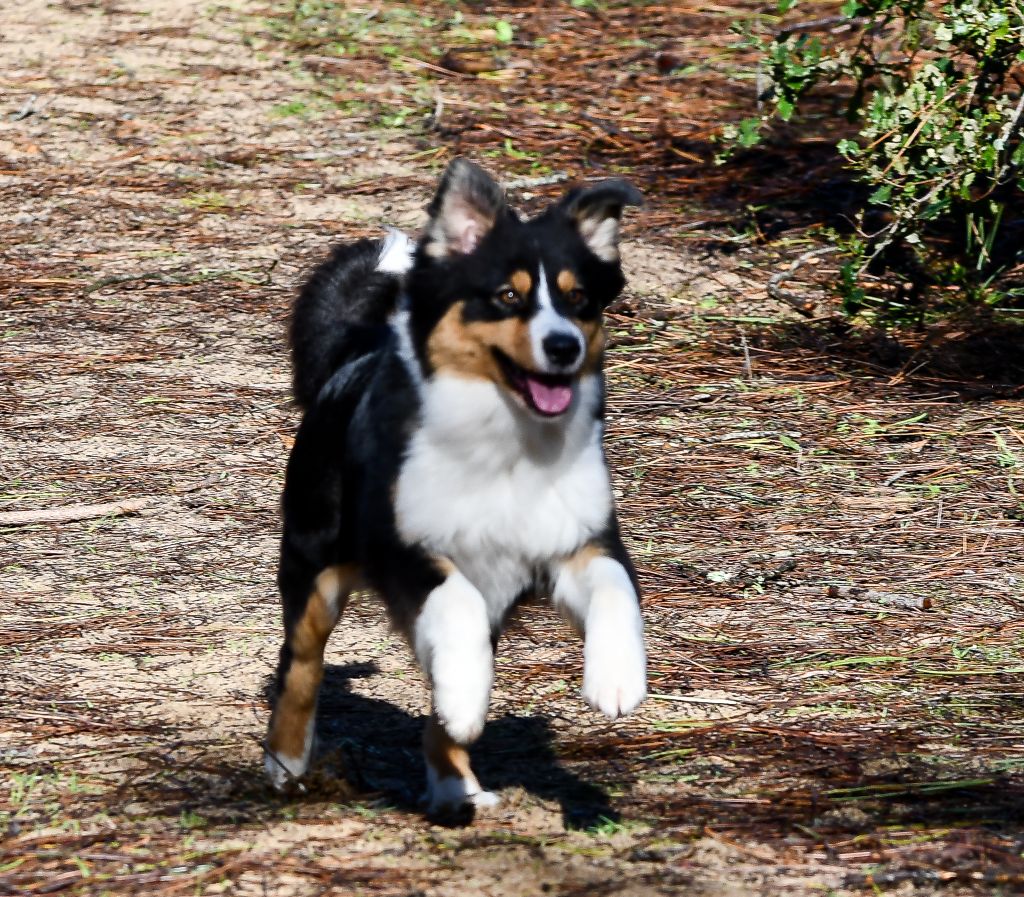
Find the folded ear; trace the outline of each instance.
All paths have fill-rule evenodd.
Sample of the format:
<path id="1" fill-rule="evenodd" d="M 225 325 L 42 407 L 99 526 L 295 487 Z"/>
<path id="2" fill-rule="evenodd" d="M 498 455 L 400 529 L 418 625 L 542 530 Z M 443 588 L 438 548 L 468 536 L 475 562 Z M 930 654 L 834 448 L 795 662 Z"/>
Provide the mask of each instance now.
<path id="1" fill-rule="evenodd" d="M 588 188 L 578 188 L 567 194 L 562 203 L 565 214 L 576 224 L 585 243 L 596 256 L 606 262 L 616 262 L 619 257 L 618 246 L 621 214 L 624 206 L 640 206 L 643 202 L 642 194 L 628 182 L 620 179 L 610 179 Z"/>
<path id="2" fill-rule="evenodd" d="M 430 219 L 425 234 L 424 247 L 427 254 L 435 258 L 443 258 L 453 254 L 467 254 L 473 251 L 507 208 L 503 190 L 484 170 L 472 162 L 460 157 L 451 162 L 443 175 L 436 194 L 427 209 Z"/>

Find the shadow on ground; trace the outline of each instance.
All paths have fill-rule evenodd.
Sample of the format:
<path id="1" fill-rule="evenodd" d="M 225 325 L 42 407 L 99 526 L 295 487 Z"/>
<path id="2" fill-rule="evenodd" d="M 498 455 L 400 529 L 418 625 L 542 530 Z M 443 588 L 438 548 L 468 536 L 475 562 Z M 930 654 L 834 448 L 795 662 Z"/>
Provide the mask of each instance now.
<path id="1" fill-rule="evenodd" d="M 412 715 L 389 702 L 352 693 L 351 681 L 374 676 L 379 671 L 373 662 L 327 666 L 321 690 L 316 723 L 317 744 L 308 796 L 313 800 L 347 782 L 356 796 L 373 792 L 400 810 L 422 812 L 420 799 L 425 785 L 425 769 L 421 752 L 421 737 L 426 717 Z M 499 790 L 518 787 L 543 800 L 559 803 L 567 828 L 586 828 L 617 817 L 603 789 L 578 777 L 559 762 L 553 747 L 553 735 L 547 720 L 539 716 L 519 717 L 509 715 L 488 721 L 484 734 L 471 750 L 474 769 L 485 788 Z"/>
<path id="2" fill-rule="evenodd" d="M 628 731 L 593 733 L 582 739 L 557 738 L 544 718 L 506 716 L 492 721 L 474 751 L 477 771 L 485 786 L 496 790 L 516 788 L 560 805 L 567 828 L 580 829 L 622 820 L 654 823 L 658 832 L 673 832 L 671 846 L 662 838 L 637 842 L 634 860 L 665 862 L 704 837 L 751 840 L 781 855 L 792 849 L 823 851 L 841 864 L 851 855 L 883 861 L 898 852 L 915 876 L 924 867 L 945 882 L 975 883 L 979 867 L 992 883 L 1024 882 L 1024 788 L 1007 765 L 980 752 L 941 754 L 942 734 L 870 721 L 818 721 L 786 725 L 726 721 L 644 736 L 632 744 Z M 145 804 L 170 821 L 199 816 L 214 824 L 235 825 L 323 814 L 325 804 L 343 812 L 346 806 L 417 816 L 424 773 L 419 741 L 424 720 L 390 703 L 352 693 L 352 682 L 378 674 L 374 663 L 327 667 L 317 722 L 319 745 L 314 770 L 301 789 L 282 797 L 271 790 L 251 757 L 242 763 L 219 742 L 205 754 L 196 743 L 175 745 L 150 758 L 153 772 L 121 787 L 123 804 Z M 589 776 L 608 778 L 619 767 L 626 769 L 634 785 L 613 803 L 607 791 L 587 780 Z M 1018 696 L 993 699 L 990 713 L 1019 712 Z M 851 872 L 850 885 L 863 885 L 861 872 Z M 524 838 L 534 831 L 520 820 Z"/>
<path id="3" fill-rule="evenodd" d="M 1024 387 L 1024 324 L 980 320 L 959 325 L 956 321 L 897 339 L 881 330 L 855 331 L 846 322 L 835 320 L 824 322 L 799 322 L 756 330 L 749 338 L 752 345 L 775 351 L 806 352 L 827 356 L 827 363 L 838 372 L 899 375 L 900 382 L 944 389 L 964 399 L 1018 396 Z"/>

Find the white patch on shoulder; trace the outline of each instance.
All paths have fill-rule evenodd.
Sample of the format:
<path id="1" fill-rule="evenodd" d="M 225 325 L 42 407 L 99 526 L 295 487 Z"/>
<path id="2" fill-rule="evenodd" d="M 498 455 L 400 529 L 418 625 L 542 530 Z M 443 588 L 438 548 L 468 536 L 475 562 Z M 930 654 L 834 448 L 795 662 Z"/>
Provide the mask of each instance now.
<path id="1" fill-rule="evenodd" d="M 625 569 L 618 561 L 608 557 L 596 557 L 580 572 L 573 573 L 566 565 L 557 575 L 553 599 L 574 618 L 585 632 L 583 697 L 591 706 L 613 719 L 631 712 L 646 698 L 646 660 L 643 636 L 643 625 L 636 593 Z"/>
<path id="2" fill-rule="evenodd" d="M 481 593 L 459 572 L 454 572 L 428 595 L 414 625 L 413 644 L 419 663 L 431 682 L 435 712 L 446 733 L 459 744 L 469 744 L 479 736 L 485 724 L 493 678 L 493 658 L 487 609 Z"/>
<path id="3" fill-rule="evenodd" d="M 314 738 L 315 712 L 310 715 L 306 728 L 302 756 L 293 757 L 280 753 L 273 753 L 269 748 L 265 748 L 264 764 L 265 771 L 275 789 L 283 791 L 292 783 L 300 779 L 308 769 Z"/>
<path id="4" fill-rule="evenodd" d="M 401 231 L 388 227 L 388 234 L 384 241 L 375 267 L 378 272 L 400 275 L 407 273 L 412 267 L 416 245 L 414 241 Z"/>
<path id="5" fill-rule="evenodd" d="M 567 374 L 575 373 L 583 363 L 585 355 L 585 341 L 582 333 L 575 323 L 557 312 L 554 307 L 549 284 L 543 263 L 539 267 L 539 276 L 537 290 L 538 309 L 529 322 L 530 343 L 536 369 L 541 372 Z M 578 342 L 579 352 L 576 362 L 566 367 L 557 367 L 552 364 L 543 347 L 543 340 L 552 334 L 562 334 L 573 337 Z"/>
<path id="6" fill-rule="evenodd" d="M 594 415 L 600 399 L 600 382 L 593 376 L 582 377 L 570 409 L 556 421 L 539 420 L 524 412 L 492 382 L 439 374 L 423 384 L 422 421 L 413 436 L 396 485 L 396 519 L 403 540 L 449 558 L 483 596 L 492 629 L 497 630 L 513 602 L 555 558 L 569 556 L 604 528 L 612 508 L 611 489 L 601 444 L 601 425 Z"/>

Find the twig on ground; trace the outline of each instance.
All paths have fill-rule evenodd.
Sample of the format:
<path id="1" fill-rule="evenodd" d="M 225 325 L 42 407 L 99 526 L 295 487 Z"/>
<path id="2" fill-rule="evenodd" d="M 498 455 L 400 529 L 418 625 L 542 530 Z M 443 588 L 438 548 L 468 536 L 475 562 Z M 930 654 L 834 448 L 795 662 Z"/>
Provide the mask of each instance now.
<path id="1" fill-rule="evenodd" d="M 832 599 L 849 600 L 859 602 L 868 602 L 914 610 L 928 610 L 932 608 L 932 600 L 926 596 L 911 596 L 853 587 L 844 587 L 833 585 L 828 588 L 828 597 Z"/>
<path id="2" fill-rule="evenodd" d="M 556 184 L 568 180 L 570 175 L 566 172 L 559 172 L 554 174 L 542 176 L 516 178 L 505 181 L 504 185 L 507 190 L 516 190 Z"/>
<path id="3" fill-rule="evenodd" d="M 428 62 L 411 57 L 401 55 L 396 58 L 407 64 L 427 69 L 444 75 L 449 77 L 460 78 L 471 78 L 476 76 L 462 73 L 462 72 L 441 67 Z"/>
<path id="4" fill-rule="evenodd" d="M 776 35 L 775 40 L 780 41 L 784 40 L 793 34 L 827 30 L 833 33 L 840 33 L 864 24 L 866 19 L 862 17 L 851 17 L 843 15 L 836 15 L 798 22 L 779 30 Z"/>
<path id="5" fill-rule="evenodd" d="M 814 304 L 794 294 L 782 289 L 780 285 L 793 277 L 798 270 L 811 259 L 840 251 L 838 247 L 831 246 L 816 249 L 803 254 L 794 261 L 787 270 L 778 272 L 769 279 L 766 289 L 770 297 L 789 305 L 802 315 L 809 318 L 814 316 Z"/>
<path id="6" fill-rule="evenodd" d="M 14 113 L 11 117 L 12 121 L 20 121 L 36 113 L 35 103 L 38 98 L 38 94 L 32 94 L 17 113 Z"/>
<path id="7" fill-rule="evenodd" d="M 221 269 L 190 271 L 183 270 L 166 272 L 159 271 L 130 274 L 112 275 L 98 279 L 86 285 L 83 289 L 84 296 L 106 287 L 136 281 L 179 286 L 203 283 L 228 276 L 233 276 L 244 283 L 263 286 L 269 283 L 270 276 L 277 264 L 277 260 L 273 260 L 261 281 L 241 271 L 230 269 Z"/>
<path id="8" fill-rule="evenodd" d="M 429 118 L 428 124 L 430 129 L 435 130 L 439 130 L 442 117 L 444 110 L 444 99 L 441 91 L 437 90 L 435 94 L 435 106 L 433 111 Z"/>
<path id="9" fill-rule="evenodd" d="M 748 342 L 745 333 L 741 327 L 739 330 L 744 358 L 743 370 L 745 379 L 752 380 L 752 362 Z"/>
<path id="10" fill-rule="evenodd" d="M 155 499 L 151 497 L 142 497 L 100 504 L 86 505 L 74 505 L 48 509 L 0 512 L 0 526 L 15 526 L 45 523 L 63 523 L 108 516 L 120 516 L 136 513 L 149 507 Z"/>

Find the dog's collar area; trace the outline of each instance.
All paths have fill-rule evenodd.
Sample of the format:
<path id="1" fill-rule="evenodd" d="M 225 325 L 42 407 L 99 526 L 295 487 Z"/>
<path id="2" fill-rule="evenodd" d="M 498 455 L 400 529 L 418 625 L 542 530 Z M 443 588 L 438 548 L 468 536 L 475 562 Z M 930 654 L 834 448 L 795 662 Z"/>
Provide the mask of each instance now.
<path id="1" fill-rule="evenodd" d="M 571 405 L 574 391 L 574 381 L 571 376 L 546 374 L 529 371 L 516 363 L 498 348 L 492 349 L 508 384 L 523 400 L 527 407 L 539 415 L 548 418 L 555 418 L 565 413 Z"/>

